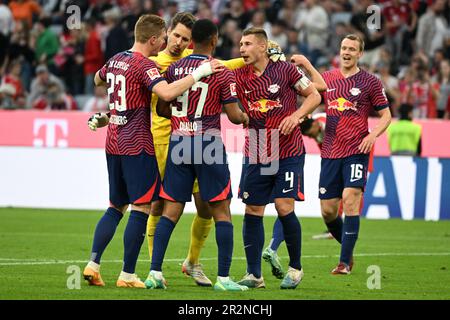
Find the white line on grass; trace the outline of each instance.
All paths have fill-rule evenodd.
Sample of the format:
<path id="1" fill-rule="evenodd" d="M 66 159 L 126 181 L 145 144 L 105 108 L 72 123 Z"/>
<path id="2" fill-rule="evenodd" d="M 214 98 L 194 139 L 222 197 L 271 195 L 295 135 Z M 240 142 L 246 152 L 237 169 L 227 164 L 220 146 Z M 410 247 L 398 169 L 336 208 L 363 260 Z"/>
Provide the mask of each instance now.
<path id="1" fill-rule="evenodd" d="M 68 264 L 72 264 L 87 263 L 87 260 L 62 260 L 40 259 L 24 259 L 4 258 L 0 258 L 0 261 L 12 261 L 10 262 L 0 262 L 0 266 L 30 265 L 49 265 Z M 428 253 L 425 252 L 421 253 L 362 253 L 353 255 L 356 257 L 369 257 L 392 256 L 450 256 L 450 252 L 442 252 Z M 335 258 L 340 256 L 338 255 L 305 255 L 301 258 L 313 258 L 311 259 L 319 258 Z M 166 262 L 183 262 L 184 258 L 169 258 L 163 260 Z M 102 263 L 122 263 L 124 260 L 102 260 Z M 207 258 L 201 258 L 202 261 L 213 261 L 217 260 L 217 257 L 211 257 Z M 233 257 L 233 260 L 245 260 L 245 257 Z M 151 262 L 147 259 L 141 260 L 140 258 L 139 262 Z M 286 255 L 280 258 L 288 258 Z"/>

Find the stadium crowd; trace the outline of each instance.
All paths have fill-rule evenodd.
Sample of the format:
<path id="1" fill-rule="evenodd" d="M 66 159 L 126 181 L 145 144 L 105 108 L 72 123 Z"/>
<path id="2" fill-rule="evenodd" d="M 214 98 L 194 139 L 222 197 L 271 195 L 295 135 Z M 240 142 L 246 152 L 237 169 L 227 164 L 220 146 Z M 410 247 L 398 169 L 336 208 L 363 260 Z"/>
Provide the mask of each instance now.
<path id="1" fill-rule="evenodd" d="M 0 108 L 7 109 L 81 110 L 95 112 L 107 110 L 106 89 L 93 86 L 94 73 L 115 53 L 131 48 L 134 26 L 141 13 L 153 13 L 162 16 L 167 23 L 177 12 L 186 11 L 193 12 L 197 18 L 209 18 L 219 26 L 220 38 L 216 56 L 223 59 L 239 57 L 239 43 L 243 29 L 252 26 L 264 28 L 270 38 L 279 44 L 287 56 L 298 53 L 304 54 L 321 72 L 338 66 L 339 41 L 347 34 L 356 33 L 362 36 L 366 44 L 365 54 L 361 60 L 361 67 L 377 74 L 381 79 L 395 116 L 400 105 L 407 103 L 413 106 L 414 119 L 439 118 L 450 119 L 450 0 L 377 1 L 365 0 L 230 0 L 173 1 L 161 0 L 0 0 Z M 80 8 L 80 25 L 74 18 L 73 4 Z"/>

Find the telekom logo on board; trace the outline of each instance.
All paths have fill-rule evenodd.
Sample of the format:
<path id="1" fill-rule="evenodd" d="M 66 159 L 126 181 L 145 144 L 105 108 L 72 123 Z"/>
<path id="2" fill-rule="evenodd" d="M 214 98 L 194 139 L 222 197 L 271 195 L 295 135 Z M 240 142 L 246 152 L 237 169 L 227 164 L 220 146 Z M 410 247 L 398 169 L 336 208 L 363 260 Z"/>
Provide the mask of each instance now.
<path id="1" fill-rule="evenodd" d="M 66 139 L 68 135 L 68 120 L 64 119 L 48 119 L 36 118 L 33 123 L 33 136 L 34 134 L 33 146 L 38 147 L 56 147 L 63 148 L 68 147 L 68 140 Z"/>

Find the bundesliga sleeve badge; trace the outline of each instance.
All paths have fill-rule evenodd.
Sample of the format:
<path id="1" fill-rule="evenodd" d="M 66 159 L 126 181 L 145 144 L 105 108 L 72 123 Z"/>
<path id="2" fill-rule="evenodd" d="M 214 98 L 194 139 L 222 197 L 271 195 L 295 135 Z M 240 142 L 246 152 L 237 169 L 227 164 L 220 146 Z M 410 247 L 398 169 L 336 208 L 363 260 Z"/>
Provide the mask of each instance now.
<path id="1" fill-rule="evenodd" d="M 146 71 L 146 72 L 149 77 L 151 80 L 155 80 L 157 78 L 161 77 L 161 76 L 157 68 L 152 68 Z"/>

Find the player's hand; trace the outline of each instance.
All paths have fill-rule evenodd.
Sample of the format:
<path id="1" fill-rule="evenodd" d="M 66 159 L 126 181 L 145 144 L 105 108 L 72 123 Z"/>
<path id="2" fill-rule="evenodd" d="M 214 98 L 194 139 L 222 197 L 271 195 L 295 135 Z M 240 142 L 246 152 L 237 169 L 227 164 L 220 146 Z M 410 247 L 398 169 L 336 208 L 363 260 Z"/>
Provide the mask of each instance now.
<path id="1" fill-rule="evenodd" d="M 303 67 L 307 69 L 311 64 L 309 60 L 303 55 L 293 54 L 290 60 L 290 61 L 299 67 Z"/>
<path id="2" fill-rule="evenodd" d="M 369 151 L 371 151 L 376 140 L 376 136 L 374 134 L 370 133 L 370 134 L 366 136 L 358 147 L 361 152 L 366 154 L 371 152 Z"/>
<path id="3" fill-rule="evenodd" d="M 286 61 L 286 58 L 281 48 L 277 42 L 270 40 L 268 40 L 268 44 L 267 53 L 269 57 L 273 62 L 282 61 Z"/>
<path id="4" fill-rule="evenodd" d="M 309 114 L 305 117 L 303 117 L 299 119 L 299 124 L 301 124 L 304 120 L 309 119 L 313 118 L 312 117 L 312 114 Z"/>
<path id="5" fill-rule="evenodd" d="M 96 129 L 104 126 L 108 124 L 109 122 L 109 117 L 107 114 L 98 112 L 91 116 L 88 121 L 88 126 L 92 131 L 96 131 Z"/>
<path id="6" fill-rule="evenodd" d="M 279 127 L 280 132 L 284 135 L 288 135 L 291 134 L 294 129 L 299 125 L 301 118 L 294 114 L 291 115 L 283 119 L 280 124 Z"/>
<path id="7" fill-rule="evenodd" d="M 216 59 L 212 59 L 203 63 L 191 74 L 196 82 L 200 80 L 201 78 L 206 77 L 214 73 L 219 72 L 224 70 L 225 66 Z"/>
<path id="8" fill-rule="evenodd" d="M 244 119 L 242 123 L 243 127 L 243 128 L 247 128 L 249 124 L 249 118 L 247 114 L 248 113 L 243 113 L 243 117 Z"/>
<path id="9" fill-rule="evenodd" d="M 225 68 L 225 66 L 220 61 L 216 59 L 215 59 L 210 60 L 210 61 L 212 72 L 213 73 L 219 72 L 224 70 Z"/>

